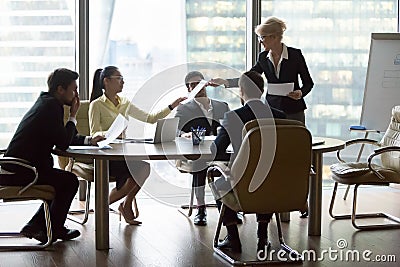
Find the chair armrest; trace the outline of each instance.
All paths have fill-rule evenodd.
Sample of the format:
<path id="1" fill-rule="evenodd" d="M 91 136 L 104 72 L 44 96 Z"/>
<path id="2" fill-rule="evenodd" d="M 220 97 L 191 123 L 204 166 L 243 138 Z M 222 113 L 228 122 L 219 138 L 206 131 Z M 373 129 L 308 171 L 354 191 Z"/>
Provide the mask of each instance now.
<path id="1" fill-rule="evenodd" d="M 374 153 L 369 156 L 368 161 L 368 166 L 371 171 L 379 178 L 383 180 L 385 179 L 385 177 L 379 173 L 379 171 L 373 168 L 372 161 L 375 157 L 381 154 L 389 152 L 400 152 L 400 147 L 398 146 L 388 146 L 384 147 L 374 150 Z"/>
<path id="2" fill-rule="evenodd" d="M 345 148 L 337 151 L 337 158 L 340 162 L 345 163 L 346 163 L 346 161 L 342 159 L 340 155 L 341 151 L 342 151 L 348 147 L 352 145 L 359 144 L 363 144 L 363 145 L 367 144 L 372 145 L 379 146 L 379 142 L 375 140 L 371 139 L 361 138 L 357 138 L 359 139 L 353 139 L 346 141 L 345 146 Z"/>
<path id="3" fill-rule="evenodd" d="M 384 146 L 386 147 L 379 148 L 375 150 L 374 151 L 374 155 L 373 153 L 370 157 L 378 155 L 383 153 L 396 151 L 399 152 L 400 150 L 400 146 Z"/>
<path id="4" fill-rule="evenodd" d="M 230 161 L 224 161 L 220 160 L 222 161 L 215 161 L 207 162 L 207 165 L 210 167 L 218 166 L 220 168 L 224 170 L 230 171 L 229 166 L 228 168 L 229 162 Z"/>
<path id="5" fill-rule="evenodd" d="M 35 167 L 29 162 L 23 159 L 14 157 L 3 157 L 1 158 L 0 159 L 0 164 L 8 164 L 17 165 L 28 169 L 32 171 L 33 172 L 35 177 L 33 181 L 19 191 L 18 194 L 22 194 L 24 192 L 30 187 L 35 184 L 36 184 L 38 177 L 38 173 Z"/>
<path id="6" fill-rule="evenodd" d="M 208 182 L 211 183 L 213 182 L 214 178 L 216 172 L 218 172 L 226 179 L 224 180 L 228 180 L 230 176 L 230 169 L 227 164 L 228 163 L 230 163 L 226 161 L 213 161 L 208 164 L 209 168 L 207 170 L 207 174 Z"/>
<path id="7" fill-rule="evenodd" d="M 215 175 L 217 172 L 224 177 L 225 180 L 228 180 L 230 176 L 230 169 L 225 163 L 227 162 L 221 161 L 212 161 L 214 162 L 210 162 L 209 167 L 207 170 L 207 180 L 211 190 L 215 199 L 220 199 L 221 197 L 216 186 L 215 187 L 214 179 Z"/>
<path id="8" fill-rule="evenodd" d="M 346 144 L 346 147 L 351 145 L 361 143 L 374 145 L 378 145 L 379 142 L 375 140 L 371 139 L 361 138 L 357 138 L 359 139 L 353 139 L 346 141 L 345 146 Z"/>

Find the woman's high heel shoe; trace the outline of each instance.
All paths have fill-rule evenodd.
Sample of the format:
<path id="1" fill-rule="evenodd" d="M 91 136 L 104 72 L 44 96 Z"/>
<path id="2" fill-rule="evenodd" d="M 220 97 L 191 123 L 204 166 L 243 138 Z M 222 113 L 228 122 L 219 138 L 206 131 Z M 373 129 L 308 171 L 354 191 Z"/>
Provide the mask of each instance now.
<path id="1" fill-rule="evenodd" d="M 134 220 L 136 219 L 135 215 L 134 218 L 130 219 L 127 218 L 126 216 L 127 216 L 123 207 L 123 203 L 120 203 L 119 208 L 118 206 L 119 216 L 119 221 L 121 221 L 121 215 L 123 216 L 126 222 L 127 223 L 131 225 L 139 225 L 143 223 L 140 221 Z"/>
<path id="2" fill-rule="evenodd" d="M 308 201 L 302 209 L 300 209 L 299 213 L 300 211 L 300 218 L 307 218 L 309 213 L 308 210 Z"/>

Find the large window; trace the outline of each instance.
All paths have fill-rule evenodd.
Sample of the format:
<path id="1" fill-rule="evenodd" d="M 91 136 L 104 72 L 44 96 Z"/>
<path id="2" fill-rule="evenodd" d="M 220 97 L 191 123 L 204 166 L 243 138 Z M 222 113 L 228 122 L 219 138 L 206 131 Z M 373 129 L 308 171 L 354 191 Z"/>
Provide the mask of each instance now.
<path id="1" fill-rule="evenodd" d="M 97 68 L 102 68 L 108 65 L 113 65 L 119 67 L 125 82 L 121 95 L 132 99 L 132 103 L 147 111 L 151 111 L 165 106 L 170 103 L 164 102 L 187 94 L 187 90 L 184 85 L 184 77 L 189 70 L 201 70 L 208 80 L 214 77 L 236 77 L 239 72 L 234 70 L 243 71 L 245 67 L 246 51 L 245 43 L 246 37 L 246 0 L 226 1 L 174 0 L 170 1 L 158 0 L 141 1 L 123 0 L 114 1 L 106 0 L 101 0 L 97 5 L 90 4 L 90 27 L 89 72 L 91 77 Z M 189 192 L 190 182 L 188 175 L 179 174 L 171 161 L 170 166 L 164 162 L 152 162 L 153 177 L 146 182 L 145 189 L 151 194 L 176 194 Z M 210 96 L 223 99 L 229 103 L 231 108 L 237 108 L 240 104 L 240 99 L 232 92 L 209 88 L 208 92 Z M 143 126 L 136 121 L 130 121 L 127 132 L 128 136 L 136 129 L 150 125 Z M 154 173 L 160 173 L 160 180 Z M 177 88 L 172 92 L 171 87 Z M 174 97 L 166 94 L 175 94 Z"/>
<path id="2" fill-rule="evenodd" d="M 284 44 L 302 49 L 315 84 L 313 90 L 305 99 L 308 106 L 306 113 L 306 124 L 314 135 L 337 137 L 344 139 L 350 138 L 348 127 L 359 123 L 361 113 L 371 34 L 375 32 L 398 32 L 398 0 L 378 0 L 362 1 L 356 0 L 338 1 L 330 0 L 318 1 L 262 0 L 262 20 L 269 16 L 276 16 L 286 21 L 288 30 L 284 33 Z"/>
<path id="3" fill-rule="evenodd" d="M 210 1 L 182 0 L 164 1 L 160 0 L 140 1 L 121 0 L 117 1 L 102 0 L 99 4 L 90 6 L 90 74 L 93 75 L 95 69 L 110 65 L 118 66 L 123 73 L 125 82 L 123 94 L 132 98 L 148 79 L 168 69 L 182 64 L 198 62 L 216 62 L 241 71 L 245 69 L 246 9 L 246 0 L 226 1 Z M 227 73 L 221 72 L 212 75 L 224 77 Z M 146 100 L 134 104 L 146 106 Z M 234 105 L 239 105 L 239 101 L 232 99 Z M 185 76 L 179 77 L 182 84 Z M 219 98 L 223 96 L 216 93 Z"/>
<path id="4" fill-rule="evenodd" d="M 283 41 L 286 45 L 302 49 L 315 85 L 310 94 L 304 98 L 308 107 L 306 111 L 306 125 L 313 135 L 333 137 L 345 140 L 362 136 L 354 132 L 349 132 L 349 126 L 359 124 L 361 113 L 365 81 L 368 62 L 371 33 L 376 32 L 398 32 L 399 0 L 376 0 L 366 1 L 352 0 L 342 1 L 328 0 L 320 1 L 262 0 L 262 21 L 271 16 L 279 17 L 287 23 L 287 30 L 284 34 Z M 329 153 L 324 155 L 324 178 L 329 178 L 329 165 L 336 161 L 336 153 Z M 355 155 L 360 147 L 355 146 L 351 149 L 347 149 L 344 154 Z M 369 135 L 378 140 L 380 136 Z M 368 151 L 364 151 L 364 155 L 368 155 Z M 324 181 L 329 183 L 330 179 Z"/>
<path id="5" fill-rule="evenodd" d="M 1 108 L 0 117 L 0 148 L 6 148 L 21 118 L 32 105 L 41 91 L 47 91 L 46 77 L 54 68 L 63 67 L 75 69 L 75 0 L 23 1 L 1 0 L 0 5 L 0 101 Z"/>
<path id="6" fill-rule="evenodd" d="M 125 82 L 124 95 L 133 98 L 148 81 L 166 70 L 190 62 L 216 62 L 241 72 L 246 70 L 246 34 L 255 34 L 246 30 L 246 5 L 250 1 L 240 0 L 173 0 L 169 1 L 159 0 L 140 1 L 132 0 L 90 0 L 89 33 L 89 76 L 98 68 L 108 65 L 117 65 L 123 73 Z M 344 1 L 322 0 L 318 1 L 262 0 L 262 20 L 271 15 L 281 18 L 287 22 L 288 29 L 284 36 L 284 41 L 287 45 L 302 49 L 315 84 L 314 90 L 305 98 L 308 108 L 306 115 L 307 126 L 314 135 L 329 136 L 346 139 L 350 137 L 348 126 L 359 122 L 361 111 L 371 32 L 398 32 L 399 0 L 348 0 Z M 50 71 L 60 66 L 76 69 L 76 25 L 76 0 L 38 0 L 34 1 L 14 0 L 0 0 L 0 7 L 0 103 L 0 148 L 6 147 L 21 118 L 36 99 L 40 91 L 47 90 L 46 79 Z M 239 105 L 238 98 L 226 91 L 210 90 L 210 96 L 228 101 L 232 109 Z M 148 97 L 134 100 L 137 105 L 147 110 L 153 107 L 152 91 L 148 91 Z M 207 77 L 232 77 L 226 69 L 208 73 Z M 183 82 L 183 75 L 174 78 Z M 90 87 L 81 89 L 90 91 Z"/>

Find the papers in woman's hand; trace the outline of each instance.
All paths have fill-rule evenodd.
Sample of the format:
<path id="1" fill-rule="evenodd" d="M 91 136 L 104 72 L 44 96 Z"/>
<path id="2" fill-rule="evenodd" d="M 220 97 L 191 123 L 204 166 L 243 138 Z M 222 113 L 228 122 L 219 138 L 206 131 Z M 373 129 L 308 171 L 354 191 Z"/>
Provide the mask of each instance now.
<path id="1" fill-rule="evenodd" d="M 120 114 L 119 113 L 117 117 L 114 121 L 105 135 L 106 139 L 97 143 L 98 147 L 102 148 L 108 145 L 113 141 L 118 138 L 125 129 L 127 128 L 128 122 L 126 118 Z"/>
<path id="2" fill-rule="evenodd" d="M 294 85 L 294 83 L 282 83 L 276 84 L 268 83 L 268 87 L 267 90 L 268 94 L 274 95 L 285 96 L 290 92 L 293 91 Z"/>
<path id="3" fill-rule="evenodd" d="M 186 100 L 181 101 L 181 104 L 185 104 L 189 102 L 190 100 L 194 99 L 197 94 L 201 91 L 206 84 L 208 82 L 205 80 L 201 80 L 197 86 L 189 93 Z"/>

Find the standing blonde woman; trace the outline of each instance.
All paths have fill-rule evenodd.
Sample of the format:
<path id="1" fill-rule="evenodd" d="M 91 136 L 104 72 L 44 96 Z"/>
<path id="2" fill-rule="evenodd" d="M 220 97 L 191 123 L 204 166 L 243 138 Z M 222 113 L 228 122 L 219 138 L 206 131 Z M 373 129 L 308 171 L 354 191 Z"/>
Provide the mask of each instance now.
<path id="1" fill-rule="evenodd" d="M 258 40 L 264 49 L 259 55 L 256 64 L 250 69 L 261 74 L 264 73 L 267 80 L 268 84 L 273 84 L 294 83 L 293 91 L 285 96 L 276 95 L 272 95 L 267 92 L 266 99 L 270 106 L 285 112 L 288 119 L 293 119 L 305 123 L 305 116 L 304 111 L 306 108 L 304 97 L 310 92 L 314 85 L 313 81 L 311 77 L 304 57 L 300 49 L 289 47 L 282 43 L 283 34 L 286 29 L 285 22 L 275 17 L 270 17 L 263 23 L 256 27 L 255 32 L 258 36 Z M 236 87 L 239 79 L 225 79 L 217 78 L 210 81 L 217 84 L 223 84 L 227 87 Z M 299 78 L 300 77 L 302 85 L 300 87 Z"/>
<path id="2" fill-rule="evenodd" d="M 284 111 L 288 120 L 289 119 L 300 121 L 305 124 L 305 115 L 304 111 L 307 107 L 303 98 L 310 92 L 314 85 L 314 83 L 309 72 L 305 59 L 300 49 L 286 46 L 282 41 L 284 32 L 286 28 L 285 22 L 275 17 L 269 17 L 266 21 L 255 28 L 259 43 L 263 46 L 264 50 L 259 55 L 257 61 L 251 70 L 265 75 L 268 84 L 276 84 L 293 83 L 293 90 L 285 96 L 269 94 L 267 90 L 266 99 L 269 106 Z M 237 87 L 239 78 L 231 79 L 214 78 L 209 83 L 219 85 L 223 84 L 227 87 Z M 306 218 L 308 215 L 308 209 L 306 206 L 301 212 L 301 218 Z M 301 80 L 301 85 L 300 87 L 299 77 Z"/>
<path id="3" fill-rule="evenodd" d="M 179 98 L 165 108 L 158 112 L 154 113 L 148 113 L 140 109 L 131 103 L 127 98 L 118 96 L 118 94 L 122 91 L 124 83 L 123 76 L 117 67 L 113 66 L 108 66 L 103 69 L 97 69 L 94 75 L 93 82 L 93 86 L 90 100 L 89 113 L 89 118 L 90 132 L 92 136 L 105 133 L 119 114 L 131 117 L 144 122 L 154 123 L 159 119 L 166 117 L 184 98 Z M 142 161 L 137 161 L 129 162 L 129 167 L 125 161 L 109 161 L 109 175 L 116 177 L 116 187 L 110 192 L 109 199 L 109 203 L 111 204 L 125 197 L 124 201 L 120 203 L 118 210 L 128 224 L 137 225 L 142 222 L 135 220 L 137 216 L 132 209 L 132 202 L 135 201 L 135 197 L 138 192 L 150 173 L 150 167 L 149 163 Z"/>

